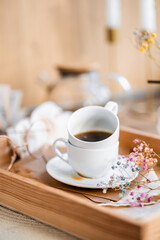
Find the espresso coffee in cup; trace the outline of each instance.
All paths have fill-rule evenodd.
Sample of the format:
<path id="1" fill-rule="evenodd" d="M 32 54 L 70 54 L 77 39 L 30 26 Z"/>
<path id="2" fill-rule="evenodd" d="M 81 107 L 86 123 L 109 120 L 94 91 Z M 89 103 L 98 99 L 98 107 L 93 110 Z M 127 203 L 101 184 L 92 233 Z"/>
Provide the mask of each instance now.
<path id="1" fill-rule="evenodd" d="M 88 142 L 94 142 L 101 141 L 111 136 L 112 134 L 112 133 L 104 131 L 86 131 L 88 132 L 83 132 L 73 135 L 80 140 Z"/>

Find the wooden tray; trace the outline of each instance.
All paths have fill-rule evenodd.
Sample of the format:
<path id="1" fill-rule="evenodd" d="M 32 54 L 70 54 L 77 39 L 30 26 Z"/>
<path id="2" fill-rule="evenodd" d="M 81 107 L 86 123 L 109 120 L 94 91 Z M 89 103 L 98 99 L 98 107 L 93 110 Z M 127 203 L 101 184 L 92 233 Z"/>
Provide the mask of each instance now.
<path id="1" fill-rule="evenodd" d="M 116 208 L 106 207 L 99 207 L 96 203 L 89 201 L 78 194 L 74 194 L 70 191 L 59 189 L 54 187 L 54 181 L 45 171 L 39 175 L 39 180 L 28 177 L 30 176 L 25 177 L 15 173 L 0 169 L 0 203 L 5 206 L 27 215 L 65 231 L 75 235 L 84 239 L 93 239 L 98 240 L 103 239 L 122 240 L 155 240 L 160 238 L 160 212 L 152 215 L 144 219 L 135 220 L 123 215 L 118 212 Z M 141 132 L 129 129 L 121 129 L 120 136 L 120 154 L 128 154 L 133 147 L 132 143 L 133 139 L 138 138 L 145 140 L 148 143 L 154 148 L 155 152 L 160 153 L 160 138 L 154 135 L 150 136 Z M 44 178 L 44 175 L 49 177 Z"/>

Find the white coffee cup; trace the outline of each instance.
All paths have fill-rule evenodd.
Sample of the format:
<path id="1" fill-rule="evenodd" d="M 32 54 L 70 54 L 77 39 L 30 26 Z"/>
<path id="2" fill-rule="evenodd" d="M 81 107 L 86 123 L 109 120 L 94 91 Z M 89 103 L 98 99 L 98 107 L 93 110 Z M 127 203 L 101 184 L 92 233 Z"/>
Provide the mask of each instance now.
<path id="1" fill-rule="evenodd" d="M 56 155 L 69 164 L 74 168 L 77 172 L 86 177 L 90 177 L 95 178 L 103 176 L 112 169 L 111 167 L 117 159 L 119 146 L 119 120 L 117 116 L 118 108 L 117 103 L 113 102 L 108 102 L 105 107 L 95 106 L 91 106 L 82 108 L 73 113 L 70 118 L 68 124 L 68 139 L 60 138 L 55 141 L 53 145 Z M 86 132 L 91 131 L 101 131 L 113 133 L 109 137 L 103 140 L 94 142 L 90 142 L 81 140 L 75 137 L 76 134 Z M 68 157 L 65 159 L 63 154 L 59 151 L 56 145 L 59 140 L 66 144 Z"/>
<path id="2" fill-rule="evenodd" d="M 74 112 L 69 119 L 68 126 L 68 138 L 70 143 L 78 147 L 89 149 L 96 149 L 109 147 L 114 144 L 118 142 L 119 136 L 119 120 L 117 116 L 118 108 L 118 107 L 117 103 L 109 101 L 105 106 L 106 107 L 94 106 L 90 106 L 84 107 Z M 88 132 L 89 131 L 103 131 L 112 133 L 111 136 L 101 141 L 95 142 L 89 142 L 83 141 L 75 137 L 76 134 L 84 132 Z"/>
<path id="3" fill-rule="evenodd" d="M 98 178 L 104 176 L 106 176 L 110 174 L 112 165 L 114 165 L 117 160 L 119 146 L 119 142 L 114 143 L 113 145 L 104 149 L 89 149 L 77 147 L 71 144 L 67 139 L 63 138 L 60 138 L 54 141 L 53 147 L 56 154 L 56 155 L 68 164 L 72 166 L 76 171 L 76 172 L 85 177 L 92 178 Z M 66 144 L 67 148 L 67 157 L 65 158 L 66 155 L 60 152 L 56 145 L 59 141 L 60 141 Z"/>

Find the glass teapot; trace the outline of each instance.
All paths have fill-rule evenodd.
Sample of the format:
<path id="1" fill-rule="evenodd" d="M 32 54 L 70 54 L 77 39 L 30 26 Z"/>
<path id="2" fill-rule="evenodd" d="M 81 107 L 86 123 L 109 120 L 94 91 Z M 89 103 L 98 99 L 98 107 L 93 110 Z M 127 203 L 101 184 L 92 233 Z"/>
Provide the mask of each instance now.
<path id="1" fill-rule="evenodd" d="M 62 72 L 56 80 L 52 78 L 50 74 L 46 71 L 42 71 L 39 75 L 39 80 L 42 85 L 46 87 L 47 99 L 45 100 L 50 100 L 54 101 L 65 110 L 74 110 L 84 106 L 91 105 L 103 105 L 110 99 L 112 94 L 109 88 L 101 82 L 102 77 L 107 79 L 107 78 L 117 82 L 128 95 L 131 91 L 131 86 L 128 80 L 124 76 L 114 73 L 109 73 L 104 76 L 101 76 L 97 71 L 93 70 L 85 73 L 80 73 Z"/>

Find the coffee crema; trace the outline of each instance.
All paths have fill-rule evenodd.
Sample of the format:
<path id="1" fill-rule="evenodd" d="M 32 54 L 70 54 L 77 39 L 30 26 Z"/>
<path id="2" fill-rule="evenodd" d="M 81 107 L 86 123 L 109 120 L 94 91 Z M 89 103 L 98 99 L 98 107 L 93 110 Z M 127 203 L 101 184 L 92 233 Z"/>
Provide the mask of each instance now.
<path id="1" fill-rule="evenodd" d="M 101 141 L 111 136 L 112 134 L 112 133 L 104 131 L 86 131 L 88 132 L 83 132 L 73 135 L 80 140 L 88 142 L 94 142 Z"/>

